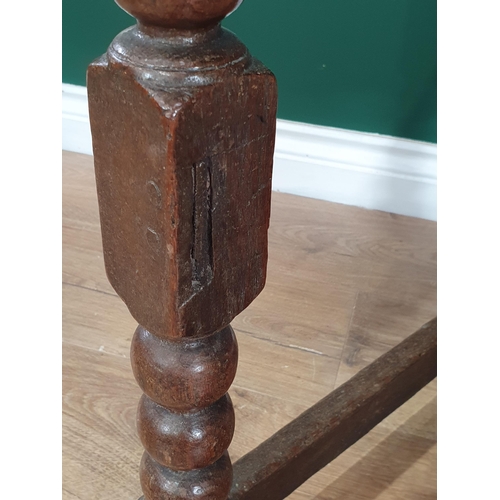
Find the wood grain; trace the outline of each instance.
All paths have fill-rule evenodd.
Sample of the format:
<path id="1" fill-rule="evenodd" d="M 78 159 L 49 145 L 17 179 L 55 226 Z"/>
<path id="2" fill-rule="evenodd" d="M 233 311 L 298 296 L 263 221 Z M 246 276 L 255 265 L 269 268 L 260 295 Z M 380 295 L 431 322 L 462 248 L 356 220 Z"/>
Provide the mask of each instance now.
<path id="1" fill-rule="evenodd" d="M 264 292 L 232 322 L 239 342 L 239 367 L 230 394 L 236 412 L 236 431 L 229 453 L 234 462 L 367 365 L 435 315 L 435 276 L 436 223 L 273 192 L 268 277 Z M 136 407 L 141 392 L 134 381 L 129 358 L 129 346 L 136 324 L 106 281 L 103 264 L 92 157 L 63 152 L 63 391 L 63 496 L 65 500 L 137 499 L 141 494 L 137 476 L 142 449 L 134 426 Z M 431 499 L 436 497 L 436 382 L 431 383 L 333 462 L 313 476 L 289 497 L 293 500 L 312 499 L 384 500 Z"/>

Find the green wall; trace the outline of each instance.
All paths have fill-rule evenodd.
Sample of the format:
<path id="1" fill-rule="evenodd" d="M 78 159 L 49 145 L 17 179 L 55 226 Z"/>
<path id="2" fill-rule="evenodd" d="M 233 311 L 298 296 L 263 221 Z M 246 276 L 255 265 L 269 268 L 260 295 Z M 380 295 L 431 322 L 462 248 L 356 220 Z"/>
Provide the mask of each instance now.
<path id="1" fill-rule="evenodd" d="M 432 142 L 436 141 L 436 0 L 245 0 L 242 6 L 222 23 L 247 44 L 253 54 L 271 68 L 277 77 L 279 89 L 279 118 Z M 63 0 L 63 82 L 85 86 L 85 67 L 95 58 L 104 52 L 114 36 L 135 22 L 111 0 Z"/>

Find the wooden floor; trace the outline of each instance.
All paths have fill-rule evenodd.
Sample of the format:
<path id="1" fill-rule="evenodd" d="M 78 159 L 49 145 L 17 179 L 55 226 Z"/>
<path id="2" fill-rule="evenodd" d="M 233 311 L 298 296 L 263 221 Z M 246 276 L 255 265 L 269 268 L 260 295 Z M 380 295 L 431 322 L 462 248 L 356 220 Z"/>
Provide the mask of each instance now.
<path id="1" fill-rule="evenodd" d="M 230 392 L 235 408 L 237 427 L 229 453 L 235 461 L 343 382 L 436 315 L 436 223 L 273 192 L 268 278 L 266 288 L 250 307 L 233 321 L 240 348 L 239 370 Z M 142 450 L 135 431 L 135 410 L 141 392 L 133 379 L 129 361 L 129 344 L 136 324 L 106 279 L 103 263 L 92 157 L 63 152 L 63 500 L 136 500 L 141 495 L 137 472 Z M 403 500 L 436 498 L 436 380 L 291 495 L 289 499 Z"/>

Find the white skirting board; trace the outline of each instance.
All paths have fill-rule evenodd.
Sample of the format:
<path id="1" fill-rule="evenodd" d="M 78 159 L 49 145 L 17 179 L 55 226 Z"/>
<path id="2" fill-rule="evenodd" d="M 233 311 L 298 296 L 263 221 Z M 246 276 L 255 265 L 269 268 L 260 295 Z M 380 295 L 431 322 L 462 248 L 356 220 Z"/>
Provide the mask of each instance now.
<path id="1" fill-rule="evenodd" d="M 282 120 L 278 120 L 273 175 L 273 190 L 350 205 L 432 220 L 436 220 L 437 170 L 437 146 L 433 144 L 392 137 Z M 91 155 L 92 151 L 86 88 L 63 83 L 62 95 L 63 139 L 63 149 Z"/>

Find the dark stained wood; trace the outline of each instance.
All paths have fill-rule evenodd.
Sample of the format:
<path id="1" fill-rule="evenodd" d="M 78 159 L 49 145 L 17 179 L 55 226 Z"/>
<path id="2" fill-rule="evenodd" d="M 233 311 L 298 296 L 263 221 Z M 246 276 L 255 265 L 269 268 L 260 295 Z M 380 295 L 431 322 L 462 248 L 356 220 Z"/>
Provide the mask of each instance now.
<path id="1" fill-rule="evenodd" d="M 164 407 L 155 403 L 145 395 L 141 398 L 138 411 L 138 433 L 144 447 L 151 457 L 164 466 L 177 470 L 187 470 L 203 468 L 215 462 L 227 450 L 233 437 L 235 421 L 234 410 L 230 397 L 226 394 L 219 401 L 199 411 L 180 413 L 171 412 Z"/>
<path id="2" fill-rule="evenodd" d="M 437 319 L 434 319 L 387 353 L 378 359 L 234 464 L 234 479 L 229 500 L 280 500 L 285 498 L 306 480 L 353 444 L 429 382 L 436 377 L 437 353 Z"/>
<path id="3" fill-rule="evenodd" d="M 229 326 L 209 336 L 200 338 L 189 338 L 172 341 L 161 339 L 139 326 L 134 334 L 131 347 L 131 362 L 135 377 L 142 390 L 155 402 L 177 412 L 187 411 L 204 408 L 220 399 L 228 390 L 235 376 L 238 358 L 238 347 L 233 329 Z"/>
<path id="4" fill-rule="evenodd" d="M 249 54 L 245 46 L 218 23 L 238 5 L 238 0 L 118 0 L 118 4 L 138 19 L 138 24 L 117 35 L 106 53 L 88 67 L 88 94 L 105 268 L 110 283 L 139 324 L 132 342 L 131 357 L 133 372 L 143 392 L 137 416 L 139 437 L 146 450 L 139 470 L 145 500 L 226 499 L 232 481 L 232 467 L 227 450 L 234 433 L 234 408 L 227 393 L 236 373 L 238 350 L 230 321 L 253 301 L 264 287 L 266 276 L 272 169 L 276 114 L 276 83 L 273 74 Z"/>
<path id="5" fill-rule="evenodd" d="M 196 0 L 170 0 L 166 1 L 148 0 L 116 0 L 119 5 L 143 23 L 147 25 L 155 25 L 174 28 L 192 28 L 213 25 L 224 18 L 228 12 L 232 11 L 240 0 L 220 0 L 216 1 Z"/>
<path id="6" fill-rule="evenodd" d="M 141 464 L 141 470 L 140 474 L 141 484 L 145 499 L 162 500 L 197 500 L 201 499 L 218 500 L 226 499 L 230 489 L 232 480 L 232 468 L 228 453 L 226 451 L 222 457 L 210 466 L 185 472 L 172 470 L 161 466 L 145 452 Z"/>
<path id="7" fill-rule="evenodd" d="M 274 76 L 247 53 L 246 48 L 231 34 L 218 26 L 196 38 L 161 31 L 155 36 L 146 36 L 138 26 L 119 34 L 106 54 L 88 68 L 88 89 L 97 186 L 106 270 L 110 282 L 139 324 L 158 337 L 202 336 L 222 329 L 258 295 L 265 285 L 273 153 L 275 136 L 276 86 Z"/>

